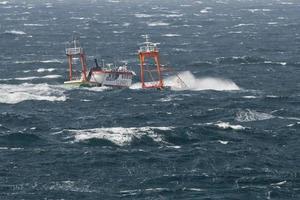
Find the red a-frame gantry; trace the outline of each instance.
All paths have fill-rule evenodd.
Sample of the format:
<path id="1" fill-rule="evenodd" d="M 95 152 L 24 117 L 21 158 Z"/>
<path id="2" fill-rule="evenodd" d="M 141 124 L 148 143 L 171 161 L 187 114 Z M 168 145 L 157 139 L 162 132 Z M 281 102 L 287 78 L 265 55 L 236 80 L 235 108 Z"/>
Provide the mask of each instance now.
<path id="1" fill-rule="evenodd" d="M 163 89 L 164 85 L 161 72 L 162 72 L 162 69 L 160 65 L 159 56 L 159 51 L 156 44 L 151 42 L 149 42 L 149 38 L 147 34 L 145 37 L 146 38 L 146 42 L 144 42 L 145 46 L 140 47 L 139 52 L 138 50 L 139 55 L 140 65 L 140 73 L 142 85 L 142 88 L 152 88 Z M 145 62 L 146 58 L 151 59 L 151 58 L 154 60 L 155 64 L 155 68 L 151 70 L 150 68 L 149 70 L 149 66 L 145 66 Z M 151 82 L 145 82 L 145 72 L 149 73 L 150 79 L 151 77 Z M 155 77 L 158 77 L 154 80 L 152 72 L 156 73 Z"/>
<path id="2" fill-rule="evenodd" d="M 82 47 L 79 46 L 79 44 L 78 40 L 74 39 L 72 42 L 73 46 L 74 47 L 66 48 L 66 54 L 68 58 L 69 68 L 69 80 L 71 81 L 75 79 L 78 79 L 82 81 L 87 81 L 87 77 L 86 72 L 87 74 L 87 68 L 85 54 Z M 77 58 L 79 57 L 81 65 L 81 73 L 80 77 L 73 77 L 73 58 Z"/>

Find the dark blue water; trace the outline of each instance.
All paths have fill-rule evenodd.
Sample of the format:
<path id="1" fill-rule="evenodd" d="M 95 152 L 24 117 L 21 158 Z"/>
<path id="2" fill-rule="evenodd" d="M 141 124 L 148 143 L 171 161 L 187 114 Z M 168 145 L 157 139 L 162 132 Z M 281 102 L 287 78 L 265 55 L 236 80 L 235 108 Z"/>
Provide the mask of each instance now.
<path id="1" fill-rule="evenodd" d="M 149 1 L 127 0 L 93 0 L 83 1 L 67 0 L 43 1 L 25 0 L 0 1 L 0 152 L 0 199 L 182 199 L 300 199 L 300 84 L 299 80 L 300 54 L 300 18 L 298 1 L 284 0 L 247 1 L 243 0 L 182 0 L 153 0 Z M 88 65 L 92 66 L 93 58 L 104 59 L 110 62 L 125 62 L 139 74 L 137 51 L 143 39 L 140 35 L 149 34 L 152 40 L 159 43 L 163 63 L 174 67 L 190 88 L 184 90 L 170 89 L 162 91 L 140 89 L 136 84 L 131 89 L 89 88 L 67 88 L 62 84 L 67 75 L 67 64 L 64 52 L 65 45 L 75 33 L 88 54 Z M 139 82 L 139 78 L 135 77 L 134 82 Z M 172 77 L 167 80 L 172 84 Z"/>

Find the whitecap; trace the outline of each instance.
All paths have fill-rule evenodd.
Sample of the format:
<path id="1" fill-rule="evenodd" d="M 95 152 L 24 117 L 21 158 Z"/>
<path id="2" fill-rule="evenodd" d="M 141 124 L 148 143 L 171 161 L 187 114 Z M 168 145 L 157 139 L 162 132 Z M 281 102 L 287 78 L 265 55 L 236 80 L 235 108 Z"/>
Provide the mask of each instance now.
<path id="1" fill-rule="evenodd" d="M 24 83 L 22 84 L 17 85 L 1 84 L 0 87 L 0 91 L 1 95 L 0 98 L 0 103 L 15 104 L 24 101 L 28 100 L 51 101 L 66 101 L 67 97 L 64 94 L 64 89 L 57 86 L 51 86 L 47 84 L 34 84 Z"/>
<path id="2" fill-rule="evenodd" d="M 152 27 L 153 26 L 168 26 L 169 24 L 169 23 L 158 21 L 156 22 L 152 22 L 147 25 Z"/>
<path id="3" fill-rule="evenodd" d="M 252 23 L 248 24 L 240 24 L 233 26 L 234 28 L 238 27 L 247 26 L 254 26 L 256 24 L 250 24 Z"/>
<path id="4" fill-rule="evenodd" d="M 187 191 L 200 192 L 206 191 L 204 189 L 198 188 L 185 188 L 182 190 Z"/>
<path id="5" fill-rule="evenodd" d="M 250 96 L 244 96 L 241 98 L 250 99 L 256 99 L 257 97 L 258 96 L 254 96 L 248 95 Z"/>
<path id="6" fill-rule="evenodd" d="M 244 32 L 240 31 L 231 31 L 227 33 L 231 34 L 242 34 Z"/>
<path id="7" fill-rule="evenodd" d="M 275 116 L 266 113 L 258 112 L 254 110 L 246 109 L 248 110 L 243 111 L 239 111 L 236 115 L 235 120 L 241 122 L 246 122 L 259 121 L 271 119 L 275 117 Z"/>
<path id="8" fill-rule="evenodd" d="M 280 4 L 285 5 L 293 5 L 295 3 L 291 2 L 280 2 Z"/>
<path id="9" fill-rule="evenodd" d="M 212 8 L 211 7 L 207 7 L 203 9 L 200 11 L 200 13 L 205 14 L 205 13 L 209 13 Z"/>
<path id="10" fill-rule="evenodd" d="M 267 98 L 279 98 L 279 96 L 273 95 L 266 95 Z"/>
<path id="11" fill-rule="evenodd" d="M 130 23 L 126 22 L 122 24 L 123 27 L 127 27 L 130 26 Z"/>
<path id="12" fill-rule="evenodd" d="M 228 141 L 226 141 L 218 140 L 219 143 L 226 145 L 230 142 Z"/>
<path id="13" fill-rule="evenodd" d="M 52 72 L 56 70 L 55 68 L 40 68 L 36 70 L 36 71 L 40 73 L 45 72 Z"/>
<path id="14" fill-rule="evenodd" d="M 190 71 L 186 71 L 178 74 L 178 76 L 173 76 L 166 79 L 165 82 L 166 85 L 171 87 L 171 89 L 176 90 L 191 90 L 195 91 L 206 90 L 227 91 L 232 90 L 240 90 L 240 89 L 233 81 L 221 78 L 214 78 L 210 77 L 196 78 Z"/>
<path id="15" fill-rule="evenodd" d="M 13 78 L 7 79 L 0 79 L 3 80 L 14 80 L 12 79 L 17 80 L 24 81 L 28 80 L 41 79 L 54 79 L 63 77 L 60 75 L 47 75 L 45 76 L 40 76 L 42 77 L 38 76 L 22 77 Z"/>
<path id="16" fill-rule="evenodd" d="M 214 125 L 222 129 L 229 129 L 238 130 L 242 130 L 246 129 L 246 128 L 240 125 L 232 125 L 228 122 L 219 122 Z"/>
<path id="17" fill-rule="evenodd" d="M 166 146 L 167 148 L 180 149 L 182 147 L 180 146 L 174 145 L 176 146 Z"/>
<path id="18" fill-rule="evenodd" d="M 183 7 L 192 7 L 192 5 L 188 4 L 183 4 L 179 6 Z"/>
<path id="19" fill-rule="evenodd" d="M 177 34 L 164 34 L 161 36 L 168 37 L 178 37 L 182 35 Z"/>
<path id="20" fill-rule="evenodd" d="M 34 26 L 38 27 L 47 26 L 49 24 L 24 24 L 24 26 Z"/>
<path id="21" fill-rule="evenodd" d="M 69 130 L 73 135 L 76 142 L 92 139 L 93 138 L 109 140 L 110 141 L 117 145 L 122 146 L 127 145 L 135 138 L 142 138 L 140 137 L 146 136 L 152 138 L 154 141 L 159 143 L 163 141 L 161 135 L 157 134 L 156 131 L 159 130 L 164 131 L 168 131 L 173 129 L 173 127 L 132 127 L 128 128 L 120 127 L 114 127 L 110 128 L 97 128 L 93 129 L 75 130 Z"/>
<path id="22" fill-rule="evenodd" d="M 13 79 L 18 80 L 23 80 L 23 81 L 27 80 L 31 80 L 41 78 L 36 76 L 32 76 L 30 77 L 17 77 Z"/>
<path id="23" fill-rule="evenodd" d="M 282 181 L 277 183 L 273 183 L 270 185 L 275 186 L 279 186 L 284 184 L 288 182 L 286 181 Z"/>
<path id="24" fill-rule="evenodd" d="M 153 17 L 153 15 L 145 14 L 141 13 L 138 13 L 134 14 L 136 18 L 148 18 Z"/>
<path id="25" fill-rule="evenodd" d="M 63 63 L 63 61 L 58 59 L 49 59 L 51 60 L 47 60 L 39 61 L 42 63 Z"/>
<path id="26" fill-rule="evenodd" d="M 81 182 L 81 181 L 77 183 L 77 182 L 69 180 L 65 181 L 60 181 L 50 182 L 48 186 L 47 190 L 58 191 L 67 191 L 72 192 L 89 193 L 93 193 L 97 192 L 96 190 L 92 190 L 88 184 L 84 183 Z"/>
<path id="27" fill-rule="evenodd" d="M 120 3 L 120 1 L 118 0 L 108 0 L 109 3 Z"/>
<path id="28" fill-rule="evenodd" d="M 158 101 L 163 102 L 169 102 L 173 100 L 171 97 L 164 97 L 166 98 L 162 98 Z"/>
<path id="29" fill-rule="evenodd" d="M 5 31 L 4 33 L 18 35 L 25 35 L 26 33 L 22 31 L 15 30 L 11 30 L 9 31 Z"/>
<path id="30" fill-rule="evenodd" d="M 182 14 L 162 14 L 161 16 L 168 18 L 174 18 L 181 17 L 184 15 Z"/>
<path id="31" fill-rule="evenodd" d="M 120 34 L 124 33 L 124 31 L 113 31 L 114 34 Z"/>
<path id="32" fill-rule="evenodd" d="M 253 13 L 258 12 L 269 12 L 272 10 L 270 9 L 249 9 L 247 10 Z"/>
<path id="33" fill-rule="evenodd" d="M 6 1 L 2 1 L 1 0 L 0 5 L 6 5 L 10 2 Z"/>
<path id="34" fill-rule="evenodd" d="M 54 75 L 49 75 L 43 76 L 40 78 L 47 79 L 52 79 L 61 78 L 62 76 L 63 75 L 59 75 L 53 74 Z"/>

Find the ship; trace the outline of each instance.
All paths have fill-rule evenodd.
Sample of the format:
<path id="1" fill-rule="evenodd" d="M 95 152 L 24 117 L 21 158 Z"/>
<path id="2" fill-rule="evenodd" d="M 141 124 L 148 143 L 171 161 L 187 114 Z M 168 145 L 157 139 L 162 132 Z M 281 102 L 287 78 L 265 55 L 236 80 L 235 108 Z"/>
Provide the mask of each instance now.
<path id="1" fill-rule="evenodd" d="M 105 65 L 103 61 L 102 67 L 98 65 L 97 59 L 95 59 L 95 66 L 88 70 L 86 59 L 86 56 L 84 50 L 80 45 L 79 41 L 77 39 L 73 39 L 73 40 L 66 49 L 66 54 L 68 58 L 69 70 L 69 75 L 68 80 L 63 83 L 66 85 L 72 86 L 89 87 L 99 86 L 98 87 L 104 86 L 120 88 L 129 88 L 132 84 L 132 80 L 135 75 L 135 71 L 129 70 L 126 64 L 119 66 L 113 66 L 110 64 Z"/>

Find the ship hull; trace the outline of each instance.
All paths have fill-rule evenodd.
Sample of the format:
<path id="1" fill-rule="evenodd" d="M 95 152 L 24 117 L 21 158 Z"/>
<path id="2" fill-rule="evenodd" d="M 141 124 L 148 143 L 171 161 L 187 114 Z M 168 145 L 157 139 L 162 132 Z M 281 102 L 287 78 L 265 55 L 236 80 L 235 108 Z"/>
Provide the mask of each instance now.
<path id="1" fill-rule="evenodd" d="M 119 72 L 120 71 L 101 70 L 95 70 L 91 71 L 91 74 L 89 82 L 100 85 L 104 86 L 115 87 L 130 87 L 132 83 L 133 73 L 129 71 Z"/>

